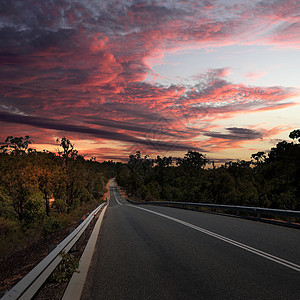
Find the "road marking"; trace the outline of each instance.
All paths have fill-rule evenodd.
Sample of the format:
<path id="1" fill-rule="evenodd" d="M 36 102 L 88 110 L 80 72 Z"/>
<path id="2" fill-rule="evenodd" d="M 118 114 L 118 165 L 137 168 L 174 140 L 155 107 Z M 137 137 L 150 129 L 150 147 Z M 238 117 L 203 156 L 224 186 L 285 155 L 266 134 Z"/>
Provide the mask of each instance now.
<path id="1" fill-rule="evenodd" d="M 109 204 L 108 202 L 103 209 L 95 225 L 91 235 L 88 241 L 80 260 L 79 268 L 78 272 L 74 272 L 65 291 L 62 300 L 80 300 L 89 269 L 95 249 L 101 226 L 105 213 L 105 212 Z"/>
<path id="2" fill-rule="evenodd" d="M 115 198 L 115 199 L 119 205 L 124 205 L 118 201 L 116 197 Z"/>
<path id="3" fill-rule="evenodd" d="M 287 267 L 296 271 L 300 272 L 300 266 L 296 264 L 278 257 L 257 249 L 236 241 L 215 233 L 207 230 L 203 228 L 197 226 L 186 222 L 176 218 L 156 212 L 147 209 L 132 205 L 128 204 L 127 206 L 129 206 L 146 211 L 150 213 L 155 214 L 160 216 L 171 220 L 186 226 L 201 232 L 211 236 L 228 243 L 260 256 L 277 263 Z"/>
<path id="4" fill-rule="evenodd" d="M 115 199 L 119 205 L 123 205 L 123 204 L 119 202 L 115 194 L 114 188 L 113 190 L 113 194 Z"/>

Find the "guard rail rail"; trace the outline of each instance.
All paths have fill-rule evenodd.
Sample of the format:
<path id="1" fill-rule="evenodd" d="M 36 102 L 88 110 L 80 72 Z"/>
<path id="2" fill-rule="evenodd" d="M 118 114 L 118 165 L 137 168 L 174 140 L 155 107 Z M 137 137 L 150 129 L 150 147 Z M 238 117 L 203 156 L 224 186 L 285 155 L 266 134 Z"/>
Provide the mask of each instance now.
<path id="1" fill-rule="evenodd" d="M 300 211 L 287 210 L 256 207 L 242 206 L 227 205 L 215 204 L 203 203 L 183 202 L 161 201 L 135 202 L 127 199 L 130 203 L 135 204 L 144 204 L 166 206 L 179 208 L 190 209 L 201 211 L 204 211 L 203 208 L 212 211 L 222 211 L 223 213 L 228 212 L 235 212 L 237 216 L 244 217 L 249 219 L 253 219 L 265 222 L 273 223 L 282 225 L 286 225 L 290 227 L 300 228 Z M 282 220 L 270 219 L 265 218 L 265 216 L 269 216 L 284 217 Z M 255 217 L 252 216 L 255 215 Z"/>
<path id="2" fill-rule="evenodd" d="M 0 299 L 2 300 L 31 299 L 40 288 L 46 280 L 51 274 L 60 262 L 62 258 L 60 254 L 64 251 L 67 253 L 75 244 L 79 239 L 87 227 L 100 210 L 107 204 L 102 202 L 95 210 L 91 212 L 85 220 L 70 234 L 50 253 L 34 268 L 21 280 L 10 290 Z"/>

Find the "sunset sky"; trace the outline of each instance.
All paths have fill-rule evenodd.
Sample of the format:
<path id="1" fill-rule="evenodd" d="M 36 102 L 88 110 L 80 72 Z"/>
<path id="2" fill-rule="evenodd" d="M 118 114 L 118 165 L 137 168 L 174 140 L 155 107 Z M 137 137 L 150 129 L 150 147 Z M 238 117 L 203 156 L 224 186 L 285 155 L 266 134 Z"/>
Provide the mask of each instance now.
<path id="1" fill-rule="evenodd" d="M 240 159 L 249 160 L 252 153 L 268 150 L 282 139 L 288 140 L 289 132 L 300 127 L 300 0 L 264 1 L 234 1 L 230 0 L 208 1 L 195 0 L 163 1 L 39 0 L 1 0 L 0 7 L 0 142 L 4 141 L 7 136 L 31 136 L 36 150 L 57 150 L 56 138 L 66 137 L 72 141 L 80 154 L 97 157 L 98 161 L 110 159 L 125 160 L 137 150 L 150 155 L 182 156 L 190 149 L 199 151 L 217 162 Z"/>

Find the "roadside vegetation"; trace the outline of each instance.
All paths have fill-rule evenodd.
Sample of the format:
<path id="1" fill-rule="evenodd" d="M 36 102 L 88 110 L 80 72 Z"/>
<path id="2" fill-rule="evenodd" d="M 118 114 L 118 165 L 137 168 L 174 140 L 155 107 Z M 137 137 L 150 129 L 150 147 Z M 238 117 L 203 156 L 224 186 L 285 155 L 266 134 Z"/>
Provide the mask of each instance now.
<path id="1" fill-rule="evenodd" d="M 268 208 L 300 210 L 300 129 L 291 132 L 289 136 L 294 142 L 281 141 L 266 153 L 262 151 L 252 154 L 251 159 L 247 161 L 243 160 L 235 162 L 230 161 L 218 167 L 201 153 L 194 151 L 188 151 L 183 158 L 165 157 L 158 156 L 154 159 L 150 159 L 147 155 L 143 157 L 140 152 L 130 155 L 128 163 L 118 167 L 117 181 L 119 185 L 125 188 L 129 196 L 138 201 L 154 201 L 159 200 L 168 201 L 212 203 L 233 205 L 256 206 Z"/>
<path id="2" fill-rule="evenodd" d="M 188 151 L 183 158 L 165 157 L 156 156 L 155 160 L 138 152 L 131 154 L 127 163 L 108 161 L 100 163 L 93 158 L 87 159 L 79 154 L 67 137 L 57 141 L 60 148 L 57 153 L 46 151 L 38 152 L 29 147 L 33 142 L 29 136 L 21 137 L 8 136 L 0 148 L 0 257 L 5 255 L 42 237 L 58 231 L 81 217 L 87 212 L 95 208 L 103 199 L 106 184 L 109 178 L 116 177 L 118 184 L 123 187 L 131 198 L 140 201 L 164 201 L 195 202 L 240 205 L 282 209 L 300 210 L 300 129 L 291 131 L 289 137 L 295 141 L 281 141 L 267 153 L 260 151 L 252 155 L 249 161 L 228 162 L 218 167 L 204 155 L 196 151 Z"/>
<path id="3" fill-rule="evenodd" d="M 111 163 L 99 163 L 94 158 L 86 160 L 83 156 L 79 155 L 73 144 L 68 139 L 64 138 L 57 142 L 60 149 L 57 154 L 47 151 L 39 152 L 29 148 L 33 142 L 29 136 L 21 137 L 8 136 L 0 148 L 0 250 L 0 257 L 39 238 L 57 231 L 79 219 L 87 212 L 95 208 L 102 200 L 108 178 L 113 177 Z"/>

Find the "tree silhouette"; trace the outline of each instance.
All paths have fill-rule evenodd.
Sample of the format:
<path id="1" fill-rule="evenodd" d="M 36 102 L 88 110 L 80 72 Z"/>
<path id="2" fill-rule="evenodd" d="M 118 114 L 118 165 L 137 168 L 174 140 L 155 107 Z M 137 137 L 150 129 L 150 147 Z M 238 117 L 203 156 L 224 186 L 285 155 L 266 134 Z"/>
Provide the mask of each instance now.
<path id="1" fill-rule="evenodd" d="M 298 139 L 298 142 L 300 142 L 300 129 L 295 129 L 297 130 L 293 130 L 289 135 L 290 138 L 293 139 Z"/>
<path id="2" fill-rule="evenodd" d="M 0 151 L 1 149 L 3 153 L 11 153 L 16 155 L 20 154 L 24 154 L 28 148 L 29 144 L 33 143 L 33 140 L 27 135 L 24 137 L 18 137 L 8 136 L 5 140 L 4 146 L 3 144 L 0 148 Z"/>

